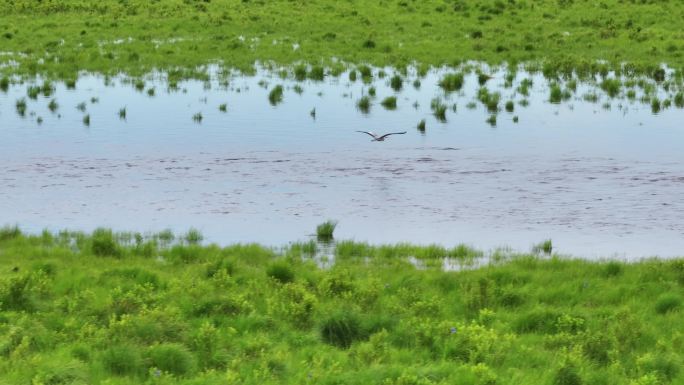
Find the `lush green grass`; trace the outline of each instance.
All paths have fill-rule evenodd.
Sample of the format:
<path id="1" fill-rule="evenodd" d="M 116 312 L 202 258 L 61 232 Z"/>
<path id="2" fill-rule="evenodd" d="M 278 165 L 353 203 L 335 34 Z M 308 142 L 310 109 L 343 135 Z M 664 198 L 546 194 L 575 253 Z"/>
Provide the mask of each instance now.
<path id="1" fill-rule="evenodd" d="M 1 63 L 17 62 L 18 67 L 5 67 L 0 71 L 26 74 L 45 73 L 62 78 L 75 78 L 79 70 L 139 75 L 155 69 L 167 70 L 173 79 L 202 75 L 201 65 L 221 63 L 231 67 L 250 69 L 256 61 L 290 64 L 303 61 L 317 66 L 303 76 L 319 80 L 325 75 L 320 65 L 333 64 L 333 57 L 347 62 L 394 66 L 400 69 L 414 61 L 427 65 L 452 65 L 468 60 L 479 60 L 491 63 L 536 61 L 544 64 L 548 71 L 594 71 L 603 66 L 597 60 L 606 60 L 608 68 L 628 62 L 630 68 L 652 73 L 662 61 L 676 68 L 682 67 L 684 47 L 680 34 L 684 3 L 678 0 L 604 0 L 599 3 L 580 0 L 489 0 L 370 1 L 336 2 L 328 0 L 264 1 L 214 0 L 210 1 L 74 0 L 48 1 L 17 0 L 0 2 L 0 39 L 2 50 L 11 54 L 0 56 Z"/>
<path id="2" fill-rule="evenodd" d="M 481 254 L 466 247 L 414 246 L 405 244 L 376 246 L 348 241 L 337 242 L 335 266 L 323 271 L 302 252 L 315 250 L 307 242 L 276 251 L 257 245 L 200 245 L 201 235 L 195 231 L 176 239 L 169 231 L 152 237 L 99 230 L 91 234 L 61 232 L 27 236 L 15 228 L 3 228 L 0 237 L 0 384 L 514 384 L 679 384 L 683 382 L 684 312 L 683 308 L 684 260 L 647 260 L 636 263 L 593 262 L 555 257 L 492 255 L 493 264 L 457 272 L 441 271 L 442 257 L 468 262 Z M 424 262 L 425 268 L 417 269 L 407 261 L 412 256 Z"/>

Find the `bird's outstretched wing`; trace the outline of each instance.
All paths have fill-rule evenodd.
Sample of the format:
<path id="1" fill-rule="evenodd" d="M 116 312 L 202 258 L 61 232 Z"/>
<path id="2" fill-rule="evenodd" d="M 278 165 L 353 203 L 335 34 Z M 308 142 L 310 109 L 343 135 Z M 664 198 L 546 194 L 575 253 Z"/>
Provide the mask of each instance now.
<path id="1" fill-rule="evenodd" d="M 367 134 L 376 139 L 377 139 L 377 136 L 371 132 L 365 131 L 355 131 L 358 132 Z"/>
<path id="2" fill-rule="evenodd" d="M 398 132 L 388 133 L 383 135 L 378 138 L 379 139 L 383 139 L 391 135 L 400 134 L 406 134 L 406 131 L 402 132 Z"/>

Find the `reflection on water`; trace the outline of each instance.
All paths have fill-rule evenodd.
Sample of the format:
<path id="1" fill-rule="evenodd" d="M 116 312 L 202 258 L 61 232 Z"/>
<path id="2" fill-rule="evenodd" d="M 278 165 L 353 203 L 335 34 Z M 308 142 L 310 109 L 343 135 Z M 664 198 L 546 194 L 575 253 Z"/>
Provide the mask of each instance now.
<path id="1" fill-rule="evenodd" d="M 414 87 L 415 73 L 406 78 L 400 91 L 395 91 L 389 78 L 350 82 L 348 74 L 321 82 L 297 82 L 263 71 L 252 77 L 234 77 L 226 84 L 187 81 L 171 92 L 166 84 L 147 80 L 141 90 L 120 80 L 87 76 L 80 78 L 74 91 L 58 83 L 49 98 L 39 93 L 35 100 L 27 96 L 27 84 L 14 84 L 0 96 L 0 222 L 17 223 L 27 230 L 71 228 L 89 230 L 101 225 L 120 230 L 148 231 L 200 229 L 209 241 L 223 243 L 255 241 L 275 245 L 305 238 L 317 224 L 331 218 L 340 220 L 335 237 L 377 243 L 408 241 L 416 243 L 468 244 L 487 250 L 506 244 L 520 251 L 543 239 L 552 238 L 556 251 L 593 257 L 610 256 L 681 255 L 684 248 L 684 169 L 681 152 L 683 111 L 674 105 L 677 89 L 634 84 L 634 95 L 624 86 L 613 99 L 607 86 L 577 83 L 573 92 L 568 82 L 560 82 L 561 104 L 550 103 L 553 86 L 540 76 L 517 72 L 509 88 L 507 73 L 490 71 L 492 78 L 485 83 L 489 94 L 500 93 L 495 126 L 489 123 L 493 110 L 480 100 L 483 93 L 476 74 L 467 75 L 462 90 L 447 94 L 437 85 L 444 73 L 432 72 L 420 79 L 420 87 Z M 356 129 L 380 132 L 409 131 L 377 143 Z M 284 86 L 282 103 L 269 104 L 269 94 L 277 84 Z M 356 107 L 360 98 L 372 92 L 370 111 L 364 114 Z M 443 123 L 433 108 L 435 99 L 448 106 Z M 654 116 L 650 99 L 672 100 Z M 380 102 L 388 96 L 396 96 L 396 110 L 383 109 Z M 23 118 L 17 112 L 16 100 L 27 101 Z M 526 78 L 532 80 L 526 97 L 519 88 Z M 423 119 L 427 122 L 424 133 L 415 127 Z M 512 113 L 507 111 L 507 101 L 513 101 Z M 90 125 L 84 125 L 84 115 L 90 116 Z"/>

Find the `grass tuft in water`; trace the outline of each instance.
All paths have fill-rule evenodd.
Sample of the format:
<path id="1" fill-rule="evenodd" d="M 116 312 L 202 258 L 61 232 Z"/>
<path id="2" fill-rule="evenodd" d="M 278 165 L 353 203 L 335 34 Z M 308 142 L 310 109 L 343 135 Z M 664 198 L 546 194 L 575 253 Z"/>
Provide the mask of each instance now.
<path id="1" fill-rule="evenodd" d="M 382 100 L 381 104 L 385 109 L 390 110 L 395 110 L 397 107 L 397 98 L 393 96 L 389 96 Z"/>
<path id="2" fill-rule="evenodd" d="M 36 86 L 28 86 L 27 91 L 27 96 L 31 99 L 37 99 L 37 98 L 41 91 L 40 87 Z"/>
<path id="3" fill-rule="evenodd" d="M 308 78 L 317 81 L 323 81 L 325 77 L 325 72 L 323 67 L 319 66 L 313 66 L 307 75 Z"/>
<path id="4" fill-rule="evenodd" d="M 495 114 L 491 114 L 486 121 L 491 127 L 496 127 L 497 121 L 497 115 Z"/>
<path id="5" fill-rule="evenodd" d="M 270 92 L 268 97 L 270 104 L 274 106 L 282 102 L 283 98 L 283 86 L 281 85 L 276 85 Z"/>
<path id="6" fill-rule="evenodd" d="M 376 88 L 371 86 L 372 87 L 369 87 L 368 91 L 368 95 L 372 97 L 375 97 L 376 95 Z"/>
<path id="7" fill-rule="evenodd" d="M 293 86 L 293 91 L 298 94 L 301 95 L 304 91 L 304 89 L 298 84 L 297 84 Z"/>
<path id="8" fill-rule="evenodd" d="M 86 103 L 84 102 L 80 102 L 82 103 L 77 104 L 76 109 L 82 112 L 85 112 L 86 110 Z"/>
<path id="9" fill-rule="evenodd" d="M 393 90 L 397 92 L 401 91 L 401 90 L 403 86 L 403 81 L 400 75 L 394 75 L 390 80 L 390 85 Z"/>
<path id="10" fill-rule="evenodd" d="M 510 113 L 514 112 L 514 102 L 510 100 L 506 102 L 505 106 L 505 110 Z"/>
<path id="11" fill-rule="evenodd" d="M 5 92 L 7 92 L 9 88 L 10 81 L 8 77 L 4 77 L 0 78 L 0 91 Z"/>
<path id="12" fill-rule="evenodd" d="M 357 107 L 361 112 L 366 114 L 369 113 L 371 105 L 370 97 L 366 96 L 362 96 L 357 102 Z"/>
<path id="13" fill-rule="evenodd" d="M 441 122 L 446 122 L 446 117 L 447 105 L 437 98 L 431 100 L 431 110 L 433 111 L 433 115 Z"/>
<path id="14" fill-rule="evenodd" d="M 91 122 L 90 116 L 91 115 L 87 114 L 83 117 L 83 123 L 85 126 L 89 126 Z"/>
<path id="15" fill-rule="evenodd" d="M 561 102 L 562 98 L 562 90 L 559 84 L 553 82 L 550 86 L 550 94 L 549 101 L 554 104 L 558 104 Z"/>
<path id="16" fill-rule="evenodd" d="M 197 123 L 201 123 L 203 119 L 203 116 L 201 112 L 198 112 L 192 116 L 193 121 Z"/>
<path id="17" fill-rule="evenodd" d="M 678 92 L 674 97 L 673 99 L 674 103 L 675 106 L 679 108 L 684 108 L 684 93 L 682 92 Z"/>
<path id="18" fill-rule="evenodd" d="M 227 104 L 225 103 L 221 104 L 220 104 L 218 108 L 220 112 L 227 112 Z"/>
<path id="19" fill-rule="evenodd" d="M 333 239 L 333 234 L 335 229 L 337 225 L 337 221 L 331 220 L 322 223 L 317 226 L 316 231 L 317 238 L 322 241 L 328 241 Z"/>
<path id="20" fill-rule="evenodd" d="M 552 241 L 551 239 L 547 239 L 540 243 L 534 246 L 533 246 L 532 250 L 533 252 L 539 254 L 537 253 L 551 254 L 551 253 L 553 249 Z"/>
<path id="21" fill-rule="evenodd" d="M 426 123 L 425 119 L 422 119 L 417 125 L 417 130 L 422 133 L 425 133 L 426 127 Z"/>
<path id="22" fill-rule="evenodd" d="M 19 116 L 24 117 L 26 113 L 27 105 L 26 100 L 25 98 L 21 98 L 16 101 L 15 105 L 17 113 Z"/>
<path id="23" fill-rule="evenodd" d="M 51 99 L 49 103 L 48 104 L 48 109 L 53 113 L 54 113 L 58 110 L 59 106 L 56 100 L 57 99 Z"/>
<path id="24" fill-rule="evenodd" d="M 68 90 L 73 90 L 76 88 L 76 84 L 77 80 L 75 79 L 68 79 L 66 80 L 65 81 L 65 85 Z"/>
<path id="25" fill-rule="evenodd" d="M 147 94 L 149 97 L 153 97 L 155 96 L 155 92 L 156 92 L 154 87 L 147 89 Z"/>
<path id="26" fill-rule="evenodd" d="M 662 105 L 661 107 L 661 102 L 657 97 L 653 97 L 651 100 L 651 110 L 653 114 L 657 114 L 661 111 Z"/>
<path id="27" fill-rule="evenodd" d="M 125 106 L 121 108 L 120 108 L 118 113 L 119 119 L 124 120 L 126 119 L 127 115 L 127 110 Z"/>
<path id="28" fill-rule="evenodd" d="M 451 92 L 460 90 L 463 86 L 464 82 L 464 75 L 461 73 L 452 73 L 446 75 L 440 80 L 438 84 L 443 90 L 447 92 Z"/>

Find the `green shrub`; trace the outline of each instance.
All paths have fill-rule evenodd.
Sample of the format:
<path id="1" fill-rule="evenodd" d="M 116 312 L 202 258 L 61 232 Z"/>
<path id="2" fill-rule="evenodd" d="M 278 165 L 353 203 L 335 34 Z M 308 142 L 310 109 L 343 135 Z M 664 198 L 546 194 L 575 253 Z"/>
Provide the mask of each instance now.
<path id="1" fill-rule="evenodd" d="M 100 360 L 105 370 L 110 373 L 116 375 L 133 375 L 141 372 L 142 366 L 142 359 L 140 353 L 135 347 L 124 345 L 115 345 L 105 350 L 100 356 Z"/>
<path id="2" fill-rule="evenodd" d="M 557 329 L 556 321 L 560 315 L 559 313 L 545 309 L 535 309 L 519 316 L 513 323 L 513 329 L 518 333 L 554 333 Z"/>
<path id="3" fill-rule="evenodd" d="M 554 378 L 554 385 L 582 385 L 582 380 L 579 374 L 579 371 L 576 366 L 570 363 L 566 363 L 556 371 Z"/>
<path id="4" fill-rule="evenodd" d="M 277 262 L 272 264 L 267 268 L 266 272 L 268 276 L 272 278 L 281 283 L 286 283 L 293 282 L 295 278 L 295 274 L 291 267 L 287 264 L 283 262 Z"/>
<path id="5" fill-rule="evenodd" d="M 321 337 L 325 343 L 341 348 L 349 348 L 355 341 L 364 339 L 366 337 L 360 320 L 354 313 L 341 311 L 331 316 L 324 320 L 320 327 L 320 331 Z"/>
<path id="6" fill-rule="evenodd" d="M 655 309 L 658 314 L 664 314 L 678 310 L 681 306 L 681 301 L 682 303 L 681 297 L 677 295 L 672 293 L 667 293 L 669 294 L 664 294 L 660 296 L 657 300 L 655 305 Z"/>
<path id="7" fill-rule="evenodd" d="M 615 277 L 621 275 L 623 271 L 623 264 L 617 261 L 609 261 L 605 266 L 603 270 L 603 275 L 607 277 Z"/>
<path id="8" fill-rule="evenodd" d="M 99 256 L 115 256 L 115 257 L 120 255 L 120 249 L 118 244 L 114 238 L 114 236 L 111 230 L 102 228 L 98 228 L 92 233 L 92 237 L 91 250 L 94 255 Z"/>
<path id="9" fill-rule="evenodd" d="M 196 366 L 195 357 L 191 354 L 187 348 L 182 345 L 173 343 L 165 343 L 153 346 L 148 350 L 146 355 L 150 361 L 148 366 L 157 368 L 163 372 L 167 372 L 179 376 L 183 376 L 192 373 Z"/>

